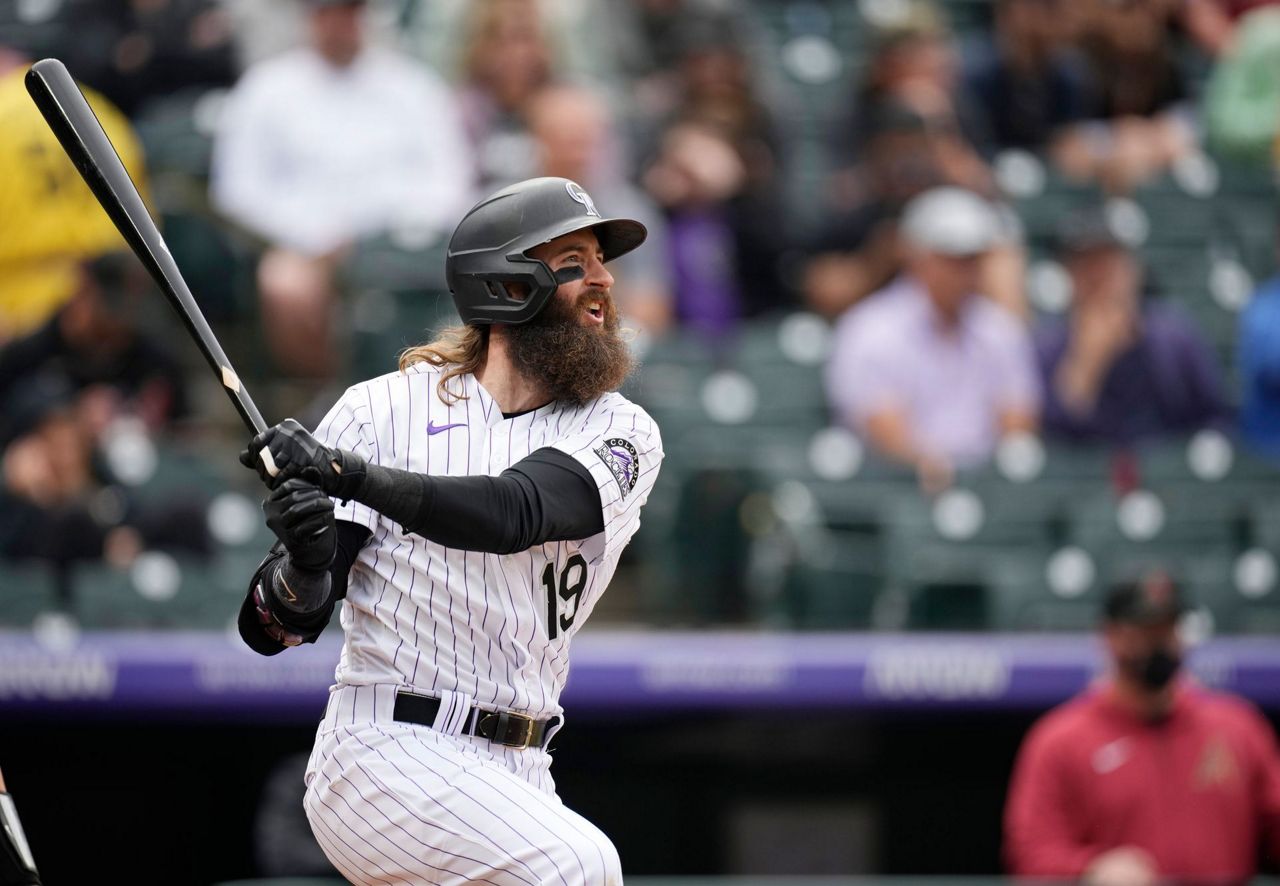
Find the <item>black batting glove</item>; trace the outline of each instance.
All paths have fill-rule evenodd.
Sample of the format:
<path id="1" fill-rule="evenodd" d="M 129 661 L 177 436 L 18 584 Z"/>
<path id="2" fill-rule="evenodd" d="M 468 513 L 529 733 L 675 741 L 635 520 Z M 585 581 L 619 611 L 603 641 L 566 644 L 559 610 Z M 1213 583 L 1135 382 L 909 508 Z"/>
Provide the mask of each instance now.
<path id="1" fill-rule="evenodd" d="M 298 478 L 291 478 L 280 484 L 263 503 L 267 525 L 288 551 L 291 563 L 298 568 L 317 572 L 328 570 L 336 553 L 336 527 L 333 501 L 321 489 Z"/>
<path id="2" fill-rule="evenodd" d="M 299 478 L 344 501 L 354 497 L 364 479 L 365 461 L 352 453 L 333 449 L 321 443 L 293 418 L 286 420 L 254 437 L 240 456 L 241 463 L 257 472 L 268 488 L 274 489 L 287 480 Z M 271 476 L 260 454 L 263 449 L 268 450 L 278 471 L 276 476 Z"/>

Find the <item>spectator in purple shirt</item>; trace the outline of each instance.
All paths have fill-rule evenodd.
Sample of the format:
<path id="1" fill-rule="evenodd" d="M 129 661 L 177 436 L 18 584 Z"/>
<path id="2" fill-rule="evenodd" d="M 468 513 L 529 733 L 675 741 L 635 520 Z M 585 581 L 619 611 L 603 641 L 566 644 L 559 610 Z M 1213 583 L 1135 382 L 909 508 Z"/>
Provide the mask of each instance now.
<path id="1" fill-rule="evenodd" d="M 999 215 L 989 203 L 970 191 L 948 187 L 928 191 L 906 204 L 899 229 L 905 247 L 904 274 L 846 312 L 837 323 L 832 359 L 826 371 L 829 396 L 835 413 L 880 453 L 915 467 L 926 490 L 948 486 L 954 469 L 979 463 L 991 456 L 1002 434 L 1033 431 L 1037 425 L 1038 391 L 1031 341 L 1016 316 L 978 292 L 980 260 L 1002 237 Z"/>
<path id="2" fill-rule="evenodd" d="M 1124 445 L 1225 422 L 1230 413 L 1221 377 L 1210 348 L 1187 318 L 1167 304 L 1144 295 L 1144 273 L 1138 259 L 1110 227 L 1103 212 L 1090 209 L 1066 218 L 1058 236 L 1058 250 L 1072 281 L 1074 296 L 1068 319 L 1044 325 L 1037 334 L 1037 348 L 1045 394 L 1043 421 L 1046 434 L 1077 443 Z"/>

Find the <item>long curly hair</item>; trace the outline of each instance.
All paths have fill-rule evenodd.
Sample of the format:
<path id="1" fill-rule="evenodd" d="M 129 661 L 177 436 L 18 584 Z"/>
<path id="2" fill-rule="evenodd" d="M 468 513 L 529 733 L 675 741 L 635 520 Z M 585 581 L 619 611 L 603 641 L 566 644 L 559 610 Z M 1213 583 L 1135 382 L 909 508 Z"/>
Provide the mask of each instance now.
<path id="1" fill-rule="evenodd" d="M 458 325 L 442 329 L 433 341 L 406 349 L 399 355 L 399 369 L 403 371 L 415 364 L 424 362 L 436 367 L 445 369 L 436 385 L 441 402 L 454 403 L 468 398 L 468 394 L 449 390 L 448 383 L 456 377 L 475 372 L 483 366 L 487 354 L 490 326 Z"/>

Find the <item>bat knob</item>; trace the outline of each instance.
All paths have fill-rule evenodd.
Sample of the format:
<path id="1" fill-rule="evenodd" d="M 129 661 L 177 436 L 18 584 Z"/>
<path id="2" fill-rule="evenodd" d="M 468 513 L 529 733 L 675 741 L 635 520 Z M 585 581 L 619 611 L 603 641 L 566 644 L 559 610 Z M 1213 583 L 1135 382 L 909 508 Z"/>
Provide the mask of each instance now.
<path id="1" fill-rule="evenodd" d="M 276 477 L 279 473 L 279 468 L 275 463 L 269 447 L 263 447 L 259 452 L 259 456 L 269 476 Z"/>

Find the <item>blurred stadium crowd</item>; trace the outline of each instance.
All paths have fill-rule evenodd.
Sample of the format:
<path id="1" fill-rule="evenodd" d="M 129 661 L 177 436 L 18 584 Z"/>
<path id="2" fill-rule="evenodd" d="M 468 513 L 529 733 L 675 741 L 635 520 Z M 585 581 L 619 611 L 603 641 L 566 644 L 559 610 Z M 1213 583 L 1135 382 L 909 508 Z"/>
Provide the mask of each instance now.
<path id="1" fill-rule="evenodd" d="M 44 128 L 21 83 L 27 62 L 56 55 L 88 89 L 101 119 L 154 208 L 181 269 L 266 415 L 314 421 L 347 383 L 394 369 L 396 354 L 451 318 L 442 272 L 444 238 L 473 200 L 511 181 L 545 173 L 581 181 L 604 212 L 644 219 L 651 242 L 616 268 L 616 295 L 643 364 L 627 390 L 661 425 L 669 457 L 606 617 L 664 625 L 737 623 L 804 628 L 1087 629 L 1112 585 L 1158 568 L 1187 588 L 1202 632 L 1280 631 L 1280 290 L 1275 173 L 1280 157 L 1280 7 L 1246 0 L 473 0 L 265 3 L 243 0 L 18 0 L 0 7 L 0 446 L 0 619 L 20 627 L 60 610 L 86 626 L 226 626 L 268 537 L 233 456 L 244 436 L 192 348 Z"/>

